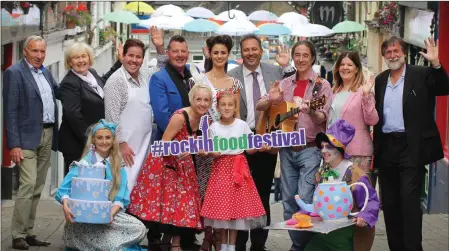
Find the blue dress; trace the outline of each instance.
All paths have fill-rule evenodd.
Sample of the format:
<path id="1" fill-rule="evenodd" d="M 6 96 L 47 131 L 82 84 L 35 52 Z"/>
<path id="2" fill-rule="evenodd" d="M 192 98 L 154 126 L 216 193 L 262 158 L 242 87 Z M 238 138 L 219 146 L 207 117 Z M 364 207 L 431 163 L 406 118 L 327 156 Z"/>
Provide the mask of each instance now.
<path id="1" fill-rule="evenodd" d="M 93 224 L 77 223 L 71 224 L 67 222 L 64 227 L 63 238 L 66 246 L 66 250 L 80 250 L 84 251 L 91 250 L 107 250 L 116 251 L 120 250 L 133 251 L 143 251 L 139 244 L 145 237 L 146 233 L 146 227 L 139 220 L 134 217 L 129 215 L 124 212 L 129 203 L 129 192 L 127 186 L 127 177 L 125 169 L 123 167 L 120 172 L 121 180 L 120 188 L 112 201 L 113 205 L 118 205 L 122 208 L 116 215 L 111 224 Z M 79 167 L 73 162 L 69 172 L 65 177 L 56 194 L 55 198 L 60 204 L 66 198 L 70 198 L 71 183 L 73 177 L 78 177 L 78 173 Z M 100 157 L 97 153 L 91 151 L 82 158 L 90 163 L 96 162 L 96 160 L 104 161 L 106 168 L 106 179 L 112 180 L 112 174 L 109 161 Z"/>

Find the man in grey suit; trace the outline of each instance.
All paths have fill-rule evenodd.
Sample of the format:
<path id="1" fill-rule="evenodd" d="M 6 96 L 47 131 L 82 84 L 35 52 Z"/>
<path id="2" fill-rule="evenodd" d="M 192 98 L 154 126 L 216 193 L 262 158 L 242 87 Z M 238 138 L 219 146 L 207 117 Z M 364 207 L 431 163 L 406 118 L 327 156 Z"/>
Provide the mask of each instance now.
<path id="1" fill-rule="evenodd" d="M 279 64 L 285 68 L 285 70 L 278 66 L 260 62 L 263 52 L 261 41 L 257 36 L 251 34 L 242 38 L 240 44 L 243 65 L 239 66 L 228 72 L 229 76 L 236 78 L 243 83 L 243 87 L 241 91 L 240 111 L 241 119 L 247 122 L 251 129 L 255 132 L 258 115 L 255 109 L 258 100 L 263 96 L 267 94 L 270 88 L 270 84 L 283 78 L 294 74 L 294 69 L 289 68 L 290 57 L 288 53 L 278 55 L 277 60 Z M 252 176 L 263 204 L 264 208 L 267 213 L 267 225 L 270 225 L 270 205 L 269 201 L 274 173 L 277 160 L 277 154 L 272 154 L 265 152 L 259 152 L 247 156 L 246 155 Z M 268 235 L 268 230 L 260 229 L 255 229 L 251 231 L 251 251 L 262 251 L 267 250 L 265 245 Z M 237 236 L 236 251 L 245 251 L 249 233 L 246 231 L 239 231 Z"/>
<path id="2" fill-rule="evenodd" d="M 42 65 L 45 59 L 47 46 L 45 40 L 38 36 L 31 36 L 26 39 L 23 51 L 25 58 L 10 67 L 4 72 L 3 85 L 4 112 L 6 116 L 6 134 L 7 146 L 11 151 L 11 159 L 20 169 L 19 187 L 12 218 L 12 248 L 22 250 L 28 250 L 30 246 L 50 246 L 49 242 L 38 240 L 33 230 L 37 206 L 44 187 L 48 169 L 50 165 L 50 159 L 53 142 L 57 142 L 54 138 L 57 134 L 58 116 L 55 96 L 58 86 L 51 74 Z M 54 151 L 57 145 L 53 144 Z"/>

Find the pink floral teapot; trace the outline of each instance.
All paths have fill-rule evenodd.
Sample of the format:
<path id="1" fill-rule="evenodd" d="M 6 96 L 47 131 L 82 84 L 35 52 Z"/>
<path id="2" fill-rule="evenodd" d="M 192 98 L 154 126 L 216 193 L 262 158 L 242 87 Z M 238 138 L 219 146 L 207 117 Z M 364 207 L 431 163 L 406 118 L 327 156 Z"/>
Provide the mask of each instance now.
<path id="1" fill-rule="evenodd" d="M 328 182 L 320 183 L 315 190 L 313 198 L 313 204 L 307 204 L 296 194 L 295 199 L 300 208 L 311 213 L 316 213 L 325 221 L 331 222 L 344 220 L 349 216 L 356 216 L 359 212 L 351 213 L 353 206 L 353 199 L 350 187 L 356 185 L 361 185 L 365 191 L 365 199 L 362 211 L 364 210 L 368 202 L 368 188 L 364 183 L 360 182 L 353 183 L 348 186 L 346 182 L 340 182 L 330 181 Z"/>

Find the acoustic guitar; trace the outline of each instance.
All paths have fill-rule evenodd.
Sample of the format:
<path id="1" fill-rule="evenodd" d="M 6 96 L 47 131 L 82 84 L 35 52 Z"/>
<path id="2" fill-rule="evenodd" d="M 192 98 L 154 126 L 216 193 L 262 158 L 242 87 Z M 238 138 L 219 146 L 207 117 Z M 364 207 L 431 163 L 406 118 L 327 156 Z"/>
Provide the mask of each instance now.
<path id="1" fill-rule="evenodd" d="M 256 128 L 256 134 L 262 134 L 269 133 L 273 131 L 280 130 L 284 132 L 291 132 L 296 130 L 296 125 L 298 117 L 297 113 L 298 114 L 301 110 L 297 106 L 295 102 L 283 101 L 276 105 L 272 105 L 268 110 L 260 112 Z M 315 110 L 325 105 L 326 101 L 326 97 L 324 95 L 321 97 L 316 97 L 312 98 L 312 100 L 308 102 L 311 110 Z"/>

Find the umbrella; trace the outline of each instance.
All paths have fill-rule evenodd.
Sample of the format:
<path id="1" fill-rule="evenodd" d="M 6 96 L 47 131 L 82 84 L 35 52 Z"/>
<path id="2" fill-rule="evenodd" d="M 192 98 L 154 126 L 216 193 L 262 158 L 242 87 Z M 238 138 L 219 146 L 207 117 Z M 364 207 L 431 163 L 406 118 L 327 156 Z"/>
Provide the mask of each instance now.
<path id="1" fill-rule="evenodd" d="M 251 22 L 247 20 L 232 19 L 220 27 L 217 32 L 219 34 L 223 34 L 233 36 L 242 36 L 247 34 L 254 33 L 254 32 L 259 29 Z"/>
<path id="2" fill-rule="evenodd" d="M 220 26 L 215 22 L 209 20 L 201 19 L 196 19 L 185 24 L 183 28 L 183 30 L 185 30 L 189 32 L 216 32 Z"/>
<path id="3" fill-rule="evenodd" d="M 148 14 L 152 14 L 155 10 L 149 5 L 143 2 L 130 2 L 132 3 L 128 3 L 124 8 L 124 10 L 139 14 L 143 13 Z"/>
<path id="4" fill-rule="evenodd" d="M 293 31 L 293 27 L 299 24 L 305 24 L 309 23 L 308 19 L 304 16 L 295 12 L 288 12 L 283 14 L 278 18 L 277 22 L 282 23 L 288 28 Z"/>
<path id="5" fill-rule="evenodd" d="M 258 25 L 259 30 L 255 32 L 255 34 L 260 35 L 274 36 L 285 35 L 291 34 L 291 30 L 284 26 L 280 24 L 272 23 L 266 23 L 259 26 Z"/>
<path id="6" fill-rule="evenodd" d="M 190 9 L 185 13 L 189 16 L 197 18 L 210 18 L 215 17 L 215 14 L 211 11 L 208 9 L 201 7 L 195 7 Z"/>
<path id="7" fill-rule="evenodd" d="M 325 26 L 316 24 L 298 24 L 300 25 L 295 25 L 292 31 L 291 35 L 295 36 L 306 37 L 328 36 L 333 34 L 333 31 Z"/>
<path id="8" fill-rule="evenodd" d="M 172 16 L 185 15 L 185 13 L 183 9 L 177 6 L 172 4 L 167 4 L 169 5 L 163 5 L 156 9 L 155 13 L 153 13 L 153 16 Z"/>
<path id="9" fill-rule="evenodd" d="M 153 17 L 147 20 L 144 20 L 140 22 L 140 26 L 146 27 L 149 28 L 153 26 L 160 28 L 164 30 L 171 30 L 182 29 L 186 23 L 190 22 L 194 20 L 192 17 L 186 16 L 181 16 L 174 18 L 175 17 L 161 16 L 156 16 L 158 17 Z"/>
<path id="10" fill-rule="evenodd" d="M 245 13 L 239 10 L 233 9 L 232 9 L 228 11 L 225 11 L 214 17 L 214 19 L 222 21 L 228 21 L 236 19 L 240 19 L 247 20 L 248 18 Z M 229 17 L 233 17 L 232 19 Z"/>
<path id="11" fill-rule="evenodd" d="M 248 17 L 249 20 L 256 21 L 275 21 L 279 18 L 273 13 L 265 10 L 258 10 L 260 11 L 255 11 L 251 13 Z"/>
<path id="12" fill-rule="evenodd" d="M 129 24 L 136 24 L 140 23 L 141 20 L 134 14 L 130 12 L 126 11 L 118 10 L 119 11 L 114 11 L 106 14 L 103 19 L 104 21 L 108 21 L 120 23 Z"/>
<path id="13" fill-rule="evenodd" d="M 343 33 L 360 32 L 366 30 L 366 29 L 362 24 L 352 21 L 343 21 L 334 26 L 332 29 L 334 33 Z"/>

